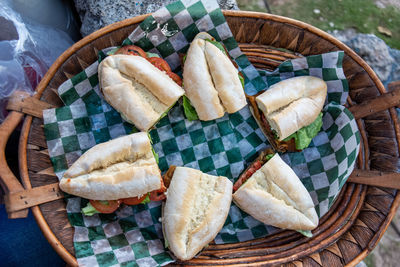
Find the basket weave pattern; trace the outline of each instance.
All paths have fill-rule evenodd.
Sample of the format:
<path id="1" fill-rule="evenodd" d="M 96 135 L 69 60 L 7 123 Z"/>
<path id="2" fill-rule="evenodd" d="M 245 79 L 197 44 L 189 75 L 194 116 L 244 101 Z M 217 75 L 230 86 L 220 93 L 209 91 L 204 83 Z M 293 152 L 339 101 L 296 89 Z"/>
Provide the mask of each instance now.
<path id="1" fill-rule="evenodd" d="M 353 265 L 357 263 L 371 251 L 385 231 L 400 201 L 396 190 L 347 183 L 343 188 L 335 204 L 321 220 L 319 226 L 310 240 L 292 231 L 282 231 L 264 238 L 233 244 L 211 245 L 197 257 L 186 264 L 199 265 L 234 265 L 284 264 L 290 266 L 330 266 Z M 355 53 L 332 37 L 306 24 L 280 17 L 258 13 L 225 11 L 224 13 L 231 30 L 241 49 L 256 68 L 272 70 L 287 59 L 339 50 L 344 50 L 346 54 L 343 63 L 344 72 L 349 82 L 350 91 L 348 105 L 358 104 L 384 93 L 385 89 L 370 68 Z M 39 86 L 38 91 L 42 100 L 57 106 L 63 105 L 55 90 L 60 84 L 78 73 L 97 59 L 97 52 L 104 48 L 120 44 L 146 16 L 141 16 L 112 25 L 87 37 L 76 44 L 60 57 Z M 358 168 L 385 171 L 397 171 L 399 158 L 399 128 L 396 111 L 392 108 L 356 121 L 362 137 L 361 150 L 358 159 Z M 25 120 L 21 137 L 20 149 L 21 175 L 25 185 L 34 187 L 53 183 L 58 181 L 52 170 L 42 126 L 43 120 L 28 116 Z M 52 245 L 59 248 L 58 252 L 69 264 L 77 264 L 73 257 L 73 228 L 69 225 L 64 200 L 58 200 L 40 205 L 34 213 L 42 229 Z"/>

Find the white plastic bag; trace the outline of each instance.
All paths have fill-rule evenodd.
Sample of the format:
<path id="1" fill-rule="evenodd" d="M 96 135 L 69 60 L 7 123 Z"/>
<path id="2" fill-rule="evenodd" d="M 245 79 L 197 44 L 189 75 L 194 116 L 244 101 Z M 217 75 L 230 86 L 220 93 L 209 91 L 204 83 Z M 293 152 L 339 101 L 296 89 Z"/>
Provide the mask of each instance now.
<path id="1" fill-rule="evenodd" d="M 23 90 L 32 93 L 48 69 L 58 56 L 74 43 L 65 32 L 27 20 L 23 20 L 20 14 L 12 9 L 12 4 L 10 0 L 6 0 L 0 6 L 0 16 L 9 21 L 6 26 L 9 32 L 15 32 L 13 26 L 18 34 L 17 38 L 14 33 L 0 39 L 0 104 L 1 109 L 0 116 L 0 122 L 3 121 L 6 115 L 5 108 L 6 98 L 10 96 L 15 90 Z M 5 31 L 0 24 L 0 30 Z"/>

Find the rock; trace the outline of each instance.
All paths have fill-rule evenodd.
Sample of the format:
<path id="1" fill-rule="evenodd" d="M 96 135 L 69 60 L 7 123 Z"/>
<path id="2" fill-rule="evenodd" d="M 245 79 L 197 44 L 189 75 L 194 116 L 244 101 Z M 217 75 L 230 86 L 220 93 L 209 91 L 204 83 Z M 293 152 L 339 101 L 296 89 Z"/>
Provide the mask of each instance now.
<path id="1" fill-rule="evenodd" d="M 153 12 L 165 5 L 175 2 L 177 0 L 149 0 L 145 1 L 117 0 L 74 0 L 76 8 L 81 19 L 82 23 L 81 30 L 81 34 L 85 36 L 103 27 L 113 23 L 119 21 L 139 15 Z M 217 0 L 222 9 L 238 9 L 236 0 Z"/>
<path id="2" fill-rule="evenodd" d="M 341 31 L 335 30 L 329 33 L 334 36 L 334 37 L 338 39 L 342 42 L 346 43 L 348 41 L 352 39 L 357 35 L 357 31 L 353 28 L 351 28 Z"/>
<path id="3" fill-rule="evenodd" d="M 375 5 L 379 8 L 383 9 L 389 6 L 392 6 L 397 8 L 400 9 L 400 1 L 396 0 L 375 0 Z"/>
<path id="4" fill-rule="evenodd" d="M 340 32 L 334 32 L 330 33 L 346 44 L 351 48 L 367 62 L 373 69 L 381 80 L 383 82 L 387 82 L 391 74 L 395 61 L 390 52 L 390 49 L 383 40 L 379 38 L 373 34 L 357 34 L 354 29 L 350 30 L 352 29 Z"/>
<path id="5" fill-rule="evenodd" d="M 364 260 L 368 266 L 378 266 L 393 267 L 398 266 L 399 259 L 400 259 L 399 255 L 400 241 L 399 231 L 400 223 L 400 210 L 398 210 L 391 223 L 382 238 L 374 249 L 368 257 Z"/>
<path id="6" fill-rule="evenodd" d="M 357 36 L 348 42 L 349 46 L 367 62 L 374 70 L 380 79 L 384 81 L 388 79 L 392 69 L 392 65 L 394 61 L 393 57 L 389 54 L 389 48 L 383 40 L 379 38 L 372 34 L 358 34 Z"/>
<path id="7" fill-rule="evenodd" d="M 394 49 L 390 49 L 390 53 L 393 58 L 394 58 L 394 62 L 392 66 L 392 69 L 391 74 L 387 82 L 396 81 L 400 80 L 400 50 Z"/>

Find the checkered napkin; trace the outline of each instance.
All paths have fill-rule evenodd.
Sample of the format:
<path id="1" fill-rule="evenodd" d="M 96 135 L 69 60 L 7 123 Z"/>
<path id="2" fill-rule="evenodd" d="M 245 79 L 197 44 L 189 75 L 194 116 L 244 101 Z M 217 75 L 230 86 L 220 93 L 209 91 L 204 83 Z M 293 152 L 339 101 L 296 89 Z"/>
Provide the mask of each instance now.
<path id="1" fill-rule="evenodd" d="M 265 83 L 272 84 L 271 77 L 277 82 L 279 78 L 302 74 L 312 74 L 318 69 L 333 68 L 338 76 L 335 84 L 328 82 L 329 94 L 337 92 L 340 100 L 347 98 L 347 85 L 341 67 L 342 52 L 334 52 L 333 56 L 319 55 L 322 67 L 306 65 L 299 69 L 300 61 L 285 62 L 281 66 L 292 64 L 291 75 L 288 68 L 279 69 L 275 73 L 257 72 L 240 51 L 215 1 L 178 1 L 161 9 L 148 18 L 125 40 L 124 44 L 133 43 L 164 57 L 175 71 L 179 71 L 179 53 L 184 53 L 195 34 L 200 31 L 207 31 L 227 46 L 231 57 L 235 59 L 245 76 L 245 91 L 252 94 L 265 88 Z M 169 165 L 189 166 L 214 175 L 223 175 L 234 181 L 246 165 L 253 160 L 257 152 L 269 146 L 247 107 L 236 113 L 209 122 L 189 121 L 184 118 L 182 105 L 178 102 L 150 133 L 154 147 L 160 158 L 159 166 L 162 171 L 166 171 Z M 91 217 L 82 216 L 80 210 L 88 201 L 77 197 L 67 197 L 67 211 L 70 222 L 75 227 L 74 242 L 78 263 L 83 266 L 137 265 L 142 266 L 163 265 L 174 260 L 163 246 L 160 218 L 160 202 L 123 208 L 113 214 L 97 214 Z M 67 168 L 85 151 L 96 144 L 136 131 L 135 127 L 123 121 L 118 112 L 105 102 L 99 90 L 97 72 L 98 61 L 60 86 L 57 91 L 66 106 L 43 111 L 44 127 L 50 158 L 57 176 L 61 177 Z M 285 161 L 289 162 L 310 192 L 318 212 L 322 216 L 327 210 L 354 166 L 355 158 L 358 152 L 359 134 L 353 117 L 342 105 L 330 103 L 324 107 L 323 125 L 324 129 L 313 141 L 310 147 L 302 152 L 282 155 Z M 260 223 L 241 211 L 233 204 L 224 227 L 215 240 L 216 243 L 237 242 L 267 235 L 273 228 Z M 338 79 L 343 86 L 338 88 Z"/>

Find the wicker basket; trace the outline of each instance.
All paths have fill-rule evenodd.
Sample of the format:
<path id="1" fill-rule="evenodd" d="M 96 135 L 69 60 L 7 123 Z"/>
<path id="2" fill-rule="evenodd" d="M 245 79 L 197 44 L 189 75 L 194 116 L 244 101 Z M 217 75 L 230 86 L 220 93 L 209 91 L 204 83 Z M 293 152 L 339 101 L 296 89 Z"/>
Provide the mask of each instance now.
<path id="1" fill-rule="evenodd" d="M 362 178 L 371 184 L 391 186 L 395 188 L 398 176 L 397 171 L 399 162 L 400 130 L 394 106 L 398 103 L 400 93 L 384 94 L 386 90 L 370 67 L 349 48 L 328 34 L 309 25 L 292 19 L 261 13 L 237 11 L 223 11 L 235 38 L 243 51 L 257 68 L 274 69 L 283 61 L 287 59 L 339 50 L 345 50 L 343 67 L 350 86 L 348 105 L 356 118 L 362 138 L 361 149 L 358 159 L 358 168 L 352 176 L 353 181 L 359 181 L 361 176 L 373 176 L 369 179 Z M 56 92 L 56 88 L 67 79 L 78 73 L 96 60 L 98 50 L 120 44 L 147 15 L 143 15 L 110 25 L 86 37 L 71 47 L 59 57 L 47 73 L 37 88 L 37 94 L 33 97 L 23 99 L 14 97 L 8 107 L 18 111 L 11 112 L 0 128 L 0 174 L 7 193 L 6 201 L 9 206 L 22 198 L 22 192 L 36 192 L 37 200 L 22 201 L 21 205 L 38 205 L 32 207 L 34 215 L 45 236 L 53 247 L 68 264 L 77 266 L 73 246 L 73 229 L 68 221 L 65 202 L 54 183 L 59 182 L 53 172 L 48 155 L 41 116 L 41 109 L 63 105 Z M 306 238 L 293 231 L 281 231 L 263 238 L 239 243 L 219 245 L 210 245 L 199 256 L 184 264 L 195 265 L 269 265 L 282 264 L 290 266 L 331 266 L 354 265 L 363 259 L 376 245 L 388 226 L 399 204 L 400 199 L 397 190 L 368 185 L 364 185 L 347 182 L 334 205 L 322 219 L 312 238 Z M 19 154 L 20 172 L 24 188 L 17 181 L 5 164 L 4 149 L 9 135 L 23 117 L 25 113 L 30 114 L 25 117 L 19 144 Z M 26 216 L 28 210 L 24 209 L 8 209 L 10 218 Z M 388 172 L 381 177 L 382 173 L 367 171 L 371 169 Z M 41 188 L 42 192 L 23 189 Z"/>

